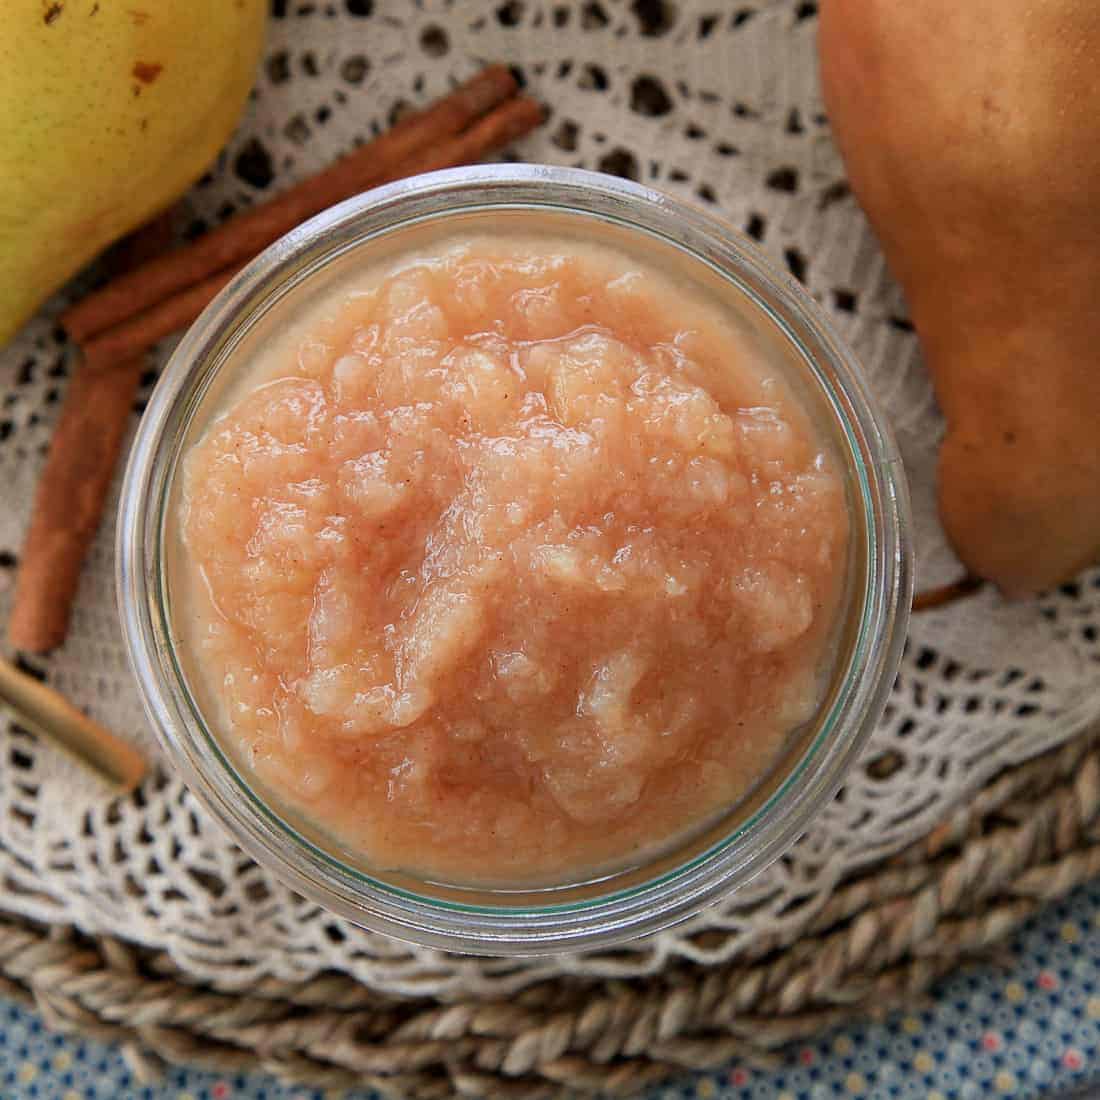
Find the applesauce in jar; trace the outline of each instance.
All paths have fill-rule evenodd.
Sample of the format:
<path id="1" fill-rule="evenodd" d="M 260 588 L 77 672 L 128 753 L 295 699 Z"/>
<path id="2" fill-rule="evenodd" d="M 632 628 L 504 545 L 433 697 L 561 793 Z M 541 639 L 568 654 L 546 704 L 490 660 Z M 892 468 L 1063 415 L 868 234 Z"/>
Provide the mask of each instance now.
<path id="1" fill-rule="evenodd" d="M 354 272 L 252 354 L 219 414 L 185 458 L 181 520 L 184 642 L 216 712 L 218 730 L 280 799 L 370 865 L 451 881 L 507 886 L 580 879 L 628 864 L 706 824 L 750 792 L 821 705 L 847 573 L 849 514 L 843 474 L 797 392 L 712 298 L 630 252 L 547 234 L 454 237 Z"/>

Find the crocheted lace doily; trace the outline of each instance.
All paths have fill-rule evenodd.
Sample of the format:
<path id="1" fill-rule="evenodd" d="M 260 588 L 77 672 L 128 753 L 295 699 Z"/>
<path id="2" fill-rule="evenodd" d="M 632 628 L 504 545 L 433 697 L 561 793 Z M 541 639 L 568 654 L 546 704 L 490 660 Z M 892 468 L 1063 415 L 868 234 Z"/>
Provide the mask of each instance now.
<path id="1" fill-rule="evenodd" d="M 808 286 L 856 350 L 894 425 L 915 495 L 920 587 L 946 583 L 961 572 L 937 524 L 933 495 L 934 458 L 941 426 L 906 310 L 861 213 L 848 192 L 819 99 L 815 57 L 816 5 L 808 0 L 509 0 L 275 0 L 268 44 L 252 104 L 230 147 L 190 197 L 191 233 L 321 167 L 356 141 L 384 128 L 403 104 L 427 101 L 490 59 L 513 63 L 551 111 L 547 124 L 515 150 L 521 158 L 623 173 L 719 208 Z M 242 855 L 195 802 L 178 778 L 165 771 L 130 799 L 108 804 L 96 784 L 54 750 L 9 727 L 0 733 L 0 869 L 3 908 L 164 948 L 187 973 L 227 989 L 270 976 L 289 979 L 336 968 L 379 988 L 443 997 L 504 990 L 561 973 L 634 975 L 658 969 L 677 956 L 709 961 L 794 938 L 842 875 L 920 835 L 996 771 L 1069 737 L 1100 712 L 1100 571 L 1039 601 L 1009 606 L 991 592 L 914 620 L 907 653 L 885 719 L 842 793 L 792 851 L 744 892 L 676 929 L 609 954 L 526 961 L 461 959 L 411 947 L 352 927 L 294 895 Z M 55 326 L 59 295 L 0 356 L 0 619 L 5 618 L 36 479 L 65 383 L 64 347 Z M 125 663 L 115 610 L 112 571 L 113 522 L 102 529 L 83 577 L 70 638 L 62 650 L 32 666 L 103 722 L 156 752 Z"/>

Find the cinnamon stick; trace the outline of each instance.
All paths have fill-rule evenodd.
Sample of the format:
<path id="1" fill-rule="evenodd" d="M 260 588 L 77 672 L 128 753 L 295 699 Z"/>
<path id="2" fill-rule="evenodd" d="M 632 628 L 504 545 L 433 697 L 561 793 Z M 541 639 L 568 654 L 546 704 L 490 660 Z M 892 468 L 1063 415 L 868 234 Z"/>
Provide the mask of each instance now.
<path id="1" fill-rule="evenodd" d="M 116 364 L 153 346 L 156 342 L 189 325 L 238 271 L 235 266 L 167 298 L 149 309 L 95 336 L 84 345 L 84 371 L 91 375 L 99 375 Z M 470 163 L 504 147 L 537 127 L 543 119 L 542 107 L 532 99 L 520 96 L 510 100 L 486 115 L 467 130 L 424 151 L 386 172 L 375 181 L 378 185 L 424 172 Z M 336 201 L 351 196 L 339 194 Z"/>
<path id="2" fill-rule="evenodd" d="M 117 279 L 68 310 L 60 320 L 73 340 L 83 343 L 96 334 L 121 323 L 177 293 L 251 257 L 303 221 L 339 201 L 381 182 L 402 162 L 445 141 L 515 94 L 518 85 L 504 66 L 494 64 L 433 105 L 406 118 L 378 138 L 345 156 L 320 174 L 293 187 L 260 206 L 242 212 L 190 244 L 174 250 Z"/>
<path id="3" fill-rule="evenodd" d="M 152 348 L 158 341 L 189 326 L 238 272 L 238 267 L 214 275 L 153 306 L 149 309 L 95 336 L 83 346 L 84 358 L 82 373 L 92 380 L 105 374 L 114 374 L 116 365 Z"/>
<path id="4" fill-rule="evenodd" d="M 467 130 L 421 151 L 378 180 L 380 184 L 432 171 L 473 163 L 527 135 L 541 124 L 545 118 L 542 106 L 531 97 L 517 96 L 485 116 Z"/>
<path id="5" fill-rule="evenodd" d="M 46 463 L 37 488 L 31 524 L 23 546 L 8 633 L 14 647 L 41 654 L 64 641 L 84 558 L 97 529 L 145 363 L 142 357 L 133 354 L 117 362 L 118 370 L 98 379 L 79 367 L 69 383 Z M 120 265 L 139 263 L 163 250 L 171 238 L 170 219 L 166 214 L 135 235 L 120 254 Z"/>

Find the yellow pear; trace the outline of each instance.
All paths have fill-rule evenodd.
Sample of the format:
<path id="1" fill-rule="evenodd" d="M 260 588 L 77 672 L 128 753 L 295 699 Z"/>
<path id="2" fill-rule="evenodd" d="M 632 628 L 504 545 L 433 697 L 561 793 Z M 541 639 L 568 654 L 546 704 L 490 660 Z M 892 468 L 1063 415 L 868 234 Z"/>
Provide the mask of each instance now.
<path id="1" fill-rule="evenodd" d="M 4 0 L 0 44 L 0 345 L 4 345 L 46 297 L 100 251 L 171 203 L 209 166 L 232 132 L 255 76 L 268 0 Z"/>

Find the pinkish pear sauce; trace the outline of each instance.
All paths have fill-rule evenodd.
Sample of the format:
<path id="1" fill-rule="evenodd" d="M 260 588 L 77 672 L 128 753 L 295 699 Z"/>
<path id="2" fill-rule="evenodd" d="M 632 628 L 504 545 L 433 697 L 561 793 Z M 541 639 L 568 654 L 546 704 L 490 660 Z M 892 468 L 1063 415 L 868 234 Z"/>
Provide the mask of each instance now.
<path id="1" fill-rule="evenodd" d="M 241 375 L 245 384 L 186 457 L 182 534 L 189 591 L 187 646 L 218 714 L 217 729 L 281 798 L 369 864 L 458 881 L 503 884 L 573 880 L 656 849 L 739 800 L 772 766 L 789 736 L 820 704 L 846 572 L 849 517 L 843 478 L 814 424 L 783 379 L 745 342 L 712 300 L 622 251 L 547 237 L 465 237 L 358 274 L 331 291 L 306 322 L 267 342 Z"/>

